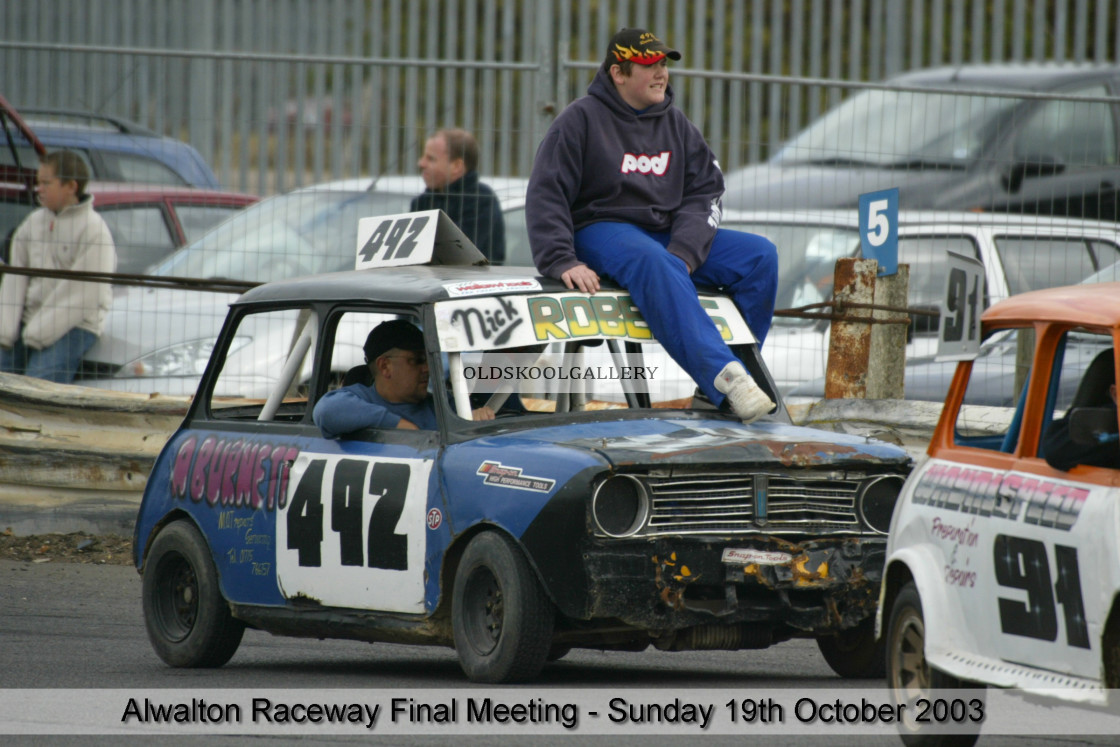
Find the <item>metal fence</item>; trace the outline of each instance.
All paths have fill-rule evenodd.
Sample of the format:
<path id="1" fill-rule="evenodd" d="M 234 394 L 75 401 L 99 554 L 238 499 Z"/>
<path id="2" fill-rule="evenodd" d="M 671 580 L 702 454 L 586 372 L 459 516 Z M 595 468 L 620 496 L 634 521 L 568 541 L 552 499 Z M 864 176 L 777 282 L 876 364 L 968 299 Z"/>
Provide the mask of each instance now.
<path id="1" fill-rule="evenodd" d="M 584 91 L 614 31 L 622 25 L 649 27 L 684 54 L 670 70 L 678 104 L 707 137 L 733 184 L 735 169 L 770 158 L 776 148 L 828 109 L 900 72 L 949 64 L 1004 61 L 1113 62 L 1120 57 L 1120 5 L 1110 0 L 785 0 L 288 0 L 0 0 L 0 93 L 18 108 L 72 108 L 127 118 L 197 148 L 225 187 L 267 196 L 334 179 L 407 174 L 410 178 L 381 179 L 363 207 L 366 215 L 399 212 L 420 188 L 415 164 L 427 133 L 447 125 L 473 130 L 482 145 L 479 171 L 489 178 L 528 176 L 537 145 L 557 112 Z M 1120 231 L 1114 223 L 1072 228 L 1046 218 L 1050 206 L 1002 227 L 990 217 L 914 224 L 899 243 L 911 265 L 911 301 L 934 305 L 944 276 L 944 248 L 956 241 L 991 267 L 987 301 L 1044 284 L 1075 281 L 1120 257 Z M 263 219 L 240 236 L 223 236 L 230 263 L 181 262 L 166 275 L 259 282 L 290 274 L 340 269 L 330 251 L 351 251 L 352 228 L 311 226 L 317 243 L 288 265 L 267 253 L 288 240 L 285 223 L 315 223 L 314 197 L 286 194 Z M 823 291 L 820 263 L 859 248 L 850 204 L 844 217 L 776 226 L 739 217 L 737 227 L 765 233 L 778 243 L 782 266 L 779 308 L 809 304 Z M 791 371 L 783 390 L 822 369 L 828 337 L 815 320 L 802 318 L 766 341 L 771 369 Z M 119 294 L 112 312 L 128 345 L 169 345 L 160 318 L 177 325 L 180 311 L 169 302 L 153 310 L 139 305 L 140 294 Z M 1114 129 L 1120 98 L 1086 95 L 1022 94 L 1051 103 L 1054 121 L 1093 124 L 1092 112 L 1107 110 Z M 1057 151 L 1072 165 L 1117 169 L 1116 133 L 1111 153 L 1089 153 L 1089 140 L 1070 138 Z M 980 91 L 909 125 L 917 128 L 1016 96 L 1010 92 Z M 525 236 L 516 180 L 509 180 L 507 235 Z M 226 308 L 222 299 L 203 314 L 190 330 L 209 342 Z M 883 143 L 866 137 L 841 143 L 843 158 L 861 159 Z M 152 359 L 128 365 L 167 366 L 164 353 L 153 348 Z M 799 185 L 769 191 L 797 201 Z M 517 251 L 507 245 L 507 255 L 526 262 L 527 239 Z M 729 189 L 725 206 L 746 208 Z M 895 122 L 880 116 L 873 125 L 885 129 Z M 914 106 L 895 106 L 914 118 Z M 97 364 L 107 370 L 124 362 Z"/>
<path id="2" fill-rule="evenodd" d="M 425 133 L 446 124 L 470 128 L 480 138 L 483 174 L 527 176 L 538 141 L 557 110 L 582 93 L 610 35 L 621 25 L 648 26 L 684 53 L 673 73 L 679 103 L 707 136 L 727 169 L 762 160 L 783 140 L 843 98 L 852 83 L 878 81 L 907 69 L 965 62 L 1016 60 L 1115 61 L 1120 43 L 1120 8 L 1111 0 L 539 0 L 40 0 L 0 0 L 0 92 L 17 107 L 70 107 L 124 117 L 195 145 L 226 187 L 267 194 L 330 178 L 412 172 Z"/>

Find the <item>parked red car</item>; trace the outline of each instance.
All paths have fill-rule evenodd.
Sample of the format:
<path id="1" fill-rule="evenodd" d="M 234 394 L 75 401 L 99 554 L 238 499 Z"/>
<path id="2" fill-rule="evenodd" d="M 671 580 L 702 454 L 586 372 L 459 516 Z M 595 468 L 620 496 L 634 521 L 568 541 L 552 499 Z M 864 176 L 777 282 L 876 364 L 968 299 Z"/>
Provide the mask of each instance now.
<path id="1" fill-rule="evenodd" d="M 6 238 L 36 203 L 35 184 L 37 173 L 37 163 L 24 162 L 21 158 L 21 150 L 16 147 L 16 143 L 22 140 L 31 143 L 37 157 L 46 155 L 46 149 L 16 111 L 0 95 L 0 249 L 6 257 Z"/>
<path id="2" fill-rule="evenodd" d="M 118 260 L 117 273 L 141 274 L 152 264 L 170 252 L 194 239 L 235 212 L 259 200 L 256 195 L 162 184 L 140 184 L 113 182 L 91 182 L 86 190 L 94 195 L 96 209 L 108 223 L 116 245 Z M 30 161 L 46 155 L 46 149 L 16 110 L 0 95 L 0 244 L 0 260 L 7 261 L 10 240 L 16 228 L 38 204 L 34 188 L 38 163 Z M 30 160 L 26 158 L 28 141 L 34 150 Z"/>
<path id="3" fill-rule="evenodd" d="M 245 207 L 258 201 L 258 196 L 242 193 L 161 185 L 144 185 L 110 182 L 92 182 L 87 189 L 94 197 L 95 208 L 108 224 L 115 241 L 118 259 L 117 273 L 140 274 L 175 249 L 199 237 L 213 226 Z"/>

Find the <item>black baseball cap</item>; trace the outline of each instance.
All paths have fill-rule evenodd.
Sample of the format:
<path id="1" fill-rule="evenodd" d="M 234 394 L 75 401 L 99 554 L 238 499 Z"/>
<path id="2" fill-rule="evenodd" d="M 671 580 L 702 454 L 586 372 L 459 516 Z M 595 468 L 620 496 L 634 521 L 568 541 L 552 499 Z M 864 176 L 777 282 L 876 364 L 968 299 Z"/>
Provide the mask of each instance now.
<path id="1" fill-rule="evenodd" d="M 406 319 L 396 319 L 383 322 L 374 328 L 369 334 L 363 348 L 367 362 L 372 362 L 387 352 L 393 349 L 399 349 L 411 352 L 424 352 L 423 332 Z"/>
<path id="2" fill-rule="evenodd" d="M 669 47 L 652 33 L 644 29 L 634 28 L 621 28 L 610 40 L 606 61 L 606 67 L 627 60 L 642 65 L 652 65 L 667 57 L 675 61 L 681 59 L 680 52 Z"/>

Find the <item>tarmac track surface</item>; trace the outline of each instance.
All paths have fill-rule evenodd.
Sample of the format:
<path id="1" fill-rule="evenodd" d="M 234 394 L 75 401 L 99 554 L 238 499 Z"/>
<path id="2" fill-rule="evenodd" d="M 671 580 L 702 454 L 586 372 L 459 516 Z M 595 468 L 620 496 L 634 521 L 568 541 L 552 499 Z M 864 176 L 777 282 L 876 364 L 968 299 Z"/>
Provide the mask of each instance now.
<path id="1" fill-rule="evenodd" d="M 310 691 L 325 688 L 403 688 L 414 692 L 440 688 L 473 688 L 463 676 L 452 649 L 338 641 L 281 638 L 249 630 L 236 655 L 224 668 L 208 670 L 170 669 L 157 659 L 147 640 L 140 605 L 140 576 L 129 566 L 63 562 L 16 562 L 0 559 L 0 688 L 128 688 L 132 689 L 221 688 L 295 688 Z M 665 653 L 650 649 L 640 654 L 578 650 L 546 667 L 535 688 L 670 688 L 685 695 L 692 689 L 728 688 L 729 698 L 746 692 L 759 697 L 776 688 L 879 687 L 877 681 L 844 681 L 833 675 L 812 641 L 794 640 L 762 651 Z M 1113 744 L 1116 738 L 1033 737 L 988 735 L 981 739 L 980 745 L 1056 744 L 1060 745 Z M 573 737 L 564 741 L 608 745 L 680 745 L 680 736 L 662 739 L 621 735 L 607 737 Z M 494 744 L 496 737 L 399 737 L 383 738 L 391 744 Z M 764 737 L 766 745 L 844 745 L 844 737 Z M 50 738 L 51 743 L 120 743 L 120 737 L 77 736 Z M 898 745 L 897 739 L 862 736 L 847 742 L 863 745 Z M 207 744 L 243 744 L 253 737 L 205 737 Z M 4 744 L 43 744 L 46 739 L 39 737 L 3 737 Z M 555 737 L 516 737 L 516 744 L 551 744 Z M 704 743 L 743 744 L 743 738 L 707 736 Z M 315 743 L 351 741 L 350 737 L 315 737 Z M 268 737 L 269 744 L 290 741 Z M 184 736 L 175 741 L 196 741 Z"/>

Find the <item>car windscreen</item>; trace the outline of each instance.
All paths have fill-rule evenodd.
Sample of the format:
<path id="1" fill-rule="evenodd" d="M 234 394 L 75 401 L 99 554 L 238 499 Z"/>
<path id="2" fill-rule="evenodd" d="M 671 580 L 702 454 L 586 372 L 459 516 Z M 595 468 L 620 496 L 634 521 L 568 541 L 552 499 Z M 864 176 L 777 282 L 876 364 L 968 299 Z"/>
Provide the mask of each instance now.
<path id="1" fill-rule="evenodd" d="M 294 192 L 268 199 L 249 207 L 149 270 L 149 274 L 168 277 L 215 278 L 253 282 L 268 282 L 306 275 L 352 269 L 359 220 L 364 217 L 399 213 L 408 211 L 410 196 L 402 194 L 323 190 Z"/>
<path id="2" fill-rule="evenodd" d="M 799 163 L 842 166 L 861 165 L 884 167 L 950 166 L 974 159 L 990 133 L 989 128 L 1003 114 L 1019 103 L 1014 98 L 880 90 L 868 90 L 853 96 L 796 136 L 773 157 L 773 162 L 787 164 Z"/>
<path id="3" fill-rule="evenodd" d="M 758 223 L 726 221 L 722 227 L 763 235 L 777 246 L 779 262 L 779 281 L 775 309 L 789 309 L 819 303 L 831 298 L 835 263 L 838 258 L 858 256 L 860 241 L 858 230 L 851 228 L 802 224 Z M 789 326 L 811 325 L 817 322 L 813 319 L 779 316 L 774 319 L 774 324 Z M 824 312 L 828 309 L 817 309 Z"/>
<path id="4" fill-rule="evenodd" d="M 602 289 L 593 296 L 576 292 L 450 299 L 436 304 L 435 313 L 440 349 L 448 355 L 449 382 L 456 406 L 470 399 L 473 409 L 497 396 L 501 403 L 518 394 L 520 407 L 535 413 L 624 408 L 641 404 L 637 395 L 646 395 L 653 406 L 689 407 L 697 385 L 653 337 L 650 329 L 626 291 Z M 747 345 L 755 340 L 730 297 L 704 294 L 700 301 L 728 345 Z"/>

